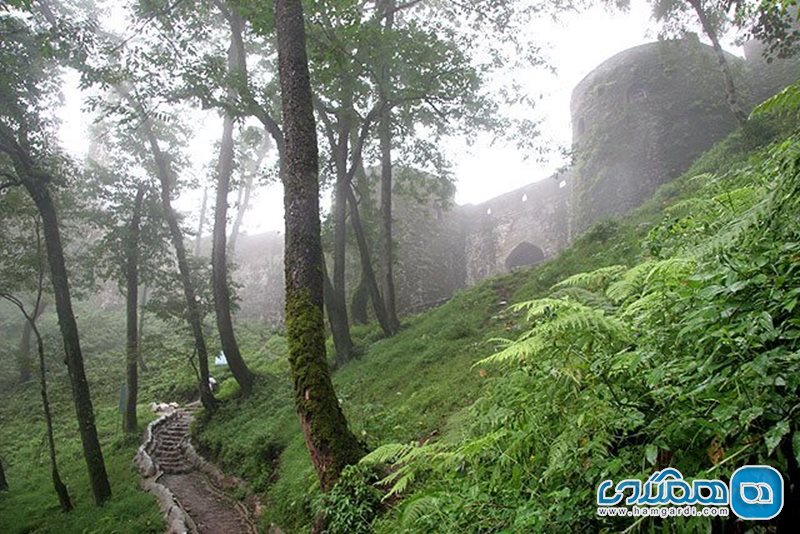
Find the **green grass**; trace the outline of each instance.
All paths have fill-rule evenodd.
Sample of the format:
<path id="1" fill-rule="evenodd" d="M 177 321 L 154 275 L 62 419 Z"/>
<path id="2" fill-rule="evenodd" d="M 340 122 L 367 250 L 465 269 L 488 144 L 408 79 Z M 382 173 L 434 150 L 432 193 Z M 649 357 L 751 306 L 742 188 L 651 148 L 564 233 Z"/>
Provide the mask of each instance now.
<path id="1" fill-rule="evenodd" d="M 107 312 L 80 303 L 77 308 L 87 375 L 91 388 L 98 432 L 112 489 L 112 499 L 101 507 L 95 507 L 90 489 L 65 366 L 56 358 L 61 351 L 57 325 L 52 315 L 43 316 L 40 327 L 45 334 L 50 403 L 53 413 L 56 449 L 60 474 L 69 491 L 75 509 L 68 514 L 61 513 L 52 483 L 38 380 L 16 385 L 13 365 L 8 366 L 0 378 L 2 389 L 0 408 L 0 450 L 10 488 L 8 492 L 0 493 L 0 532 L 121 533 L 163 532 L 164 526 L 155 498 L 139 489 L 139 478 L 133 467 L 133 458 L 140 444 L 141 433 L 129 438 L 122 431 L 118 404 L 121 385 L 124 381 L 124 348 L 120 346 L 119 332 L 124 332 L 124 319 L 122 313 Z M 151 319 L 146 351 L 151 370 L 140 375 L 139 425 L 142 429 L 154 416 L 147 406 L 154 400 L 185 400 L 195 393 L 195 385 L 184 355 L 191 354 L 183 338 L 174 335 L 174 329 Z"/>
<path id="2" fill-rule="evenodd" d="M 737 132 L 700 158 L 685 176 L 661 188 L 652 199 L 624 219 L 599 222 L 559 256 L 537 267 L 486 280 L 455 295 L 449 302 L 431 311 L 404 319 L 402 332 L 390 339 L 383 339 L 375 325 L 353 327 L 352 335 L 362 357 L 335 372 L 334 383 L 352 430 L 370 449 L 385 443 L 442 439 L 457 441 L 468 425 L 469 409 L 499 375 L 495 368 L 473 368 L 474 363 L 495 351 L 494 337 L 516 337 L 521 328 L 507 310 L 508 304 L 542 296 L 554 283 L 573 274 L 615 264 L 635 265 L 646 253 L 646 235 L 664 219 L 664 210 L 696 192 L 703 184 L 691 177 L 714 169 L 718 175 L 746 163 L 750 153 L 786 130 L 768 123 L 747 132 Z M 38 390 L 35 384 L 13 387 L 9 370 L 0 370 L 3 402 L 0 406 L 0 446 L 11 490 L 0 495 L 0 532 L 160 532 L 164 528 L 154 498 L 140 491 L 131 461 L 139 442 L 123 438 L 117 406 L 120 385 L 124 380 L 124 352 L 118 333 L 124 331 L 124 316 L 83 306 L 79 320 L 98 425 L 114 497 L 100 509 L 92 503 L 64 367 L 53 357 L 50 363 L 51 396 L 55 411 L 59 467 L 77 508 L 70 514 L 60 513 L 50 479 Z M 210 420 L 202 419 L 193 430 L 200 447 L 230 472 L 244 478 L 264 499 L 263 528 L 273 523 L 290 533 L 308 530 L 320 495 L 293 407 L 285 338 L 278 332 L 267 332 L 257 325 L 239 325 L 237 335 L 249 365 L 260 374 L 253 396 L 239 399 L 237 386 L 226 369 L 211 370 L 220 382 L 220 411 Z M 145 408 L 150 401 L 186 400 L 195 395 L 194 376 L 186 361 L 191 352 L 190 337 L 180 329 L 149 319 L 145 351 L 150 371 L 142 375 L 140 422 L 144 425 L 151 416 Z M 59 354 L 58 329 L 51 314 L 43 319 L 49 354 Z"/>
<path id="3" fill-rule="evenodd" d="M 67 486 L 75 508 L 68 514 L 61 513 L 51 480 L 49 459 L 44 439 L 44 423 L 38 413 L 39 405 L 30 397 L 32 414 L 26 418 L 9 419 L 4 416 L 0 433 L 7 467 L 6 472 L 10 488 L 8 492 L 0 494 L 0 531 L 10 533 L 41 532 L 78 533 L 111 532 L 136 534 L 163 532 L 164 524 L 152 496 L 139 490 L 138 477 L 132 465 L 132 459 L 139 444 L 138 439 L 125 439 L 119 429 L 121 419 L 114 408 L 101 408 L 97 414 L 97 424 L 113 494 L 112 499 L 100 508 L 94 505 L 76 426 L 67 414 L 60 414 L 61 423 L 56 428 L 56 443 L 61 477 Z M 149 418 L 147 411 L 141 410 L 140 421 L 145 424 Z"/>

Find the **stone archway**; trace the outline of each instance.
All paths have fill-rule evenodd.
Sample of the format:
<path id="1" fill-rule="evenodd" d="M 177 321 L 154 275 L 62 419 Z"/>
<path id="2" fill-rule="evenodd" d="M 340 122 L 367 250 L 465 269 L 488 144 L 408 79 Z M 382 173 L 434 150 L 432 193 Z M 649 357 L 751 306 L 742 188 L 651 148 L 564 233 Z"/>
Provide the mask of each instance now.
<path id="1" fill-rule="evenodd" d="M 544 252 L 537 246 L 524 240 L 513 248 L 505 260 L 505 265 L 507 272 L 517 268 L 537 264 L 545 259 Z"/>

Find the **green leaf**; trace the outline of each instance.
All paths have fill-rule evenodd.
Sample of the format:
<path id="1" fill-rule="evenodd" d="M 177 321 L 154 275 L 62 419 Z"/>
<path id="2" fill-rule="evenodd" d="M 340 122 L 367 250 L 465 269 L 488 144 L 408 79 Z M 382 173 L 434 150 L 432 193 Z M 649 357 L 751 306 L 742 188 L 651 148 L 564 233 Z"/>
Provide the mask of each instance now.
<path id="1" fill-rule="evenodd" d="M 658 447 L 653 444 L 647 444 L 645 451 L 645 455 L 647 462 L 651 465 L 655 465 L 657 460 L 658 454 Z"/>
<path id="2" fill-rule="evenodd" d="M 784 420 L 778 423 L 767 432 L 764 437 L 768 455 L 771 455 L 782 439 L 790 430 L 788 421 Z"/>

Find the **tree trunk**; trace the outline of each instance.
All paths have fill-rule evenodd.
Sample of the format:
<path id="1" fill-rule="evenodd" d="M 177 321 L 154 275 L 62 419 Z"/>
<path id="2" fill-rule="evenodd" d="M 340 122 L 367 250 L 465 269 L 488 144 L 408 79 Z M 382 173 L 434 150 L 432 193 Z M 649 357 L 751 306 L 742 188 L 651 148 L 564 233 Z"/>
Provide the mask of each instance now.
<path id="1" fill-rule="evenodd" d="M 732 113 L 740 126 L 747 122 L 747 115 L 742 109 L 739 101 L 732 73 L 724 51 L 721 46 L 716 31 L 708 18 L 706 13 L 702 5 L 702 0 L 688 0 L 696 13 L 705 33 L 712 43 L 712 46 L 716 54 L 724 79 L 728 105 Z"/>
<path id="2" fill-rule="evenodd" d="M 228 243 L 228 257 L 234 257 L 236 246 L 245 215 L 250 206 L 250 200 L 254 186 L 255 177 L 270 147 L 269 137 L 265 136 L 264 140 L 258 149 L 256 158 L 252 163 L 243 173 L 244 182 L 239 189 L 236 216 L 233 223 Z"/>
<path id="3" fill-rule="evenodd" d="M 141 212 L 145 189 L 141 184 L 137 190 L 128 232 L 125 255 L 126 301 L 126 326 L 127 332 L 126 355 L 126 379 L 127 383 L 125 408 L 123 418 L 123 431 L 134 434 L 138 429 L 137 410 L 138 384 L 138 355 L 139 351 L 138 338 L 138 320 L 139 249 Z"/>
<path id="4" fill-rule="evenodd" d="M 366 278 L 363 270 L 358 284 L 351 297 L 351 314 L 353 323 L 363 325 L 368 323 L 368 312 L 369 294 L 366 283 Z"/>
<path id="5" fill-rule="evenodd" d="M 356 237 L 362 269 L 362 275 L 367 287 L 373 305 L 373 309 L 377 319 L 383 331 L 386 336 L 391 336 L 396 333 L 389 321 L 388 317 L 386 313 L 385 304 L 381 295 L 374 270 L 371 261 L 368 245 L 358 210 L 357 202 L 351 188 L 348 187 L 348 194 L 347 201 L 350 206 L 351 220 L 351 224 Z"/>
<path id="6" fill-rule="evenodd" d="M 342 308 L 337 303 L 335 293 L 328 274 L 327 267 L 323 266 L 324 286 L 324 302 L 330 326 L 336 354 L 335 361 L 335 367 L 340 367 L 355 357 L 355 352 L 353 348 L 347 323 L 341 316 L 342 312 Z M 349 351 L 339 350 L 339 347 L 345 347 L 347 346 L 351 347 Z"/>
<path id="7" fill-rule="evenodd" d="M 295 400 L 306 444 L 323 491 L 328 491 L 335 483 L 344 467 L 357 461 L 363 454 L 363 448 L 349 430 L 331 382 L 325 351 L 325 339 L 323 319 L 323 275 L 324 263 L 321 244 L 319 210 L 318 160 L 315 122 L 305 43 L 305 32 L 301 0 L 275 0 L 280 79 L 286 148 L 286 170 L 284 187 L 285 221 L 286 326 L 289 343 L 289 356 L 295 392 Z"/>
<path id="8" fill-rule="evenodd" d="M 177 215 L 171 204 L 171 190 L 174 177 L 166 156 L 161 150 L 148 118 L 145 117 L 140 126 L 150 147 L 158 172 L 161 188 L 161 203 L 168 226 L 173 246 L 175 250 L 182 287 L 187 308 L 186 317 L 194 338 L 199 370 L 198 388 L 201 402 L 207 410 L 212 411 L 216 410 L 216 402 L 211 391 L 209 381 L 209 373 L 208 354 L 202 327 L 202 320 L 196 292 L 188 260 L 182 232 Z M 136 109 L 140 109 L 138 103 L 123 89 L 119 89 L 122 93 Z"/>
<path id="9" fill-rule="evenodd" d="M 399 329 L 400 325 L 397 315 L 393 272 L 394 260 L 392 222 L 392 191 L 393 173 L 391 152 L 392 148 L 392 121 L 391 110 L 386 103 L 386 93 L 391 81 L 391 75 L 388 57 L 381 67 L 382 99 L 384 103 L 378 126 L 381 156 L 381 171 L 380 208 L 381 230 L 383 249 L 382 262 L 383 278 L 383 293 L 387 320 L 392 331 L 396 333 Z M 395 4 L 395 0 L 385 0 L 384 5 L 384 11 L 386 15 L 384 21 L 385 29 L 389 31 L 393 30 Z"/>
<path id="10" fill-rule="evenodd" d="M 65 358 L 71 385 L 76 414 L 91 486 L 96 504 L 100 505 L 110 498 L 111 490 L 97 433 L 88 382 L 86 378 L 77 325 L 72 307 L 68 278 L 61 239 L 55 207 L 46 185 L 49 178 L 40 175 L 34 170 L 32 162 L 27 162 L 27 155 L 18 154 L 20 162 L 17 167 L 18 173 L 23 179 L 24 184 L 36 205 L 42 220 L 48 262 L 50 269 L 57 315 L 64 344 Z"/>
<path id="11" fill-rule="evenodd" d="M 9 487 L 7 481 L 4 470 L 3 461 L 1 457 L 0 458 L 0 491 L 7 491 Z"/>
<path id="12" fill-rule="evenodd" d="M 147 368 L 142 349 L 143 332 L 146 313 L 145 312 L 145 307 L 148 297 L 148 287 L 143 284 L 141 291 L 141 297 L 139 306 L 139 310 L 137 334 L 137 353 L 139 368 L 141 372 L 147 372 Z"/>
<path id="13" fill-rule="evenodd" d="M 212 411 L 216 409 L 216 402 L 211 391 L 209 381 L 210 374 L 209 369 L 207 348 L 202 328 L 202 320 L 192 277 L 183 240 L 183 235 L 176 214 L 171 205 L 169 181 L 162 180 L 162 189 L 161 193 L 162 203 L 169 229 L 173 246 L 176 252 L 177 262 L 187 308 L 187 319 L 195 341 L 195 349 L 197 354 L 199 371 L 199 381 L 198 388 L 201 402 L 207 410 Z M 162 160 L 162 156 L 156 159 Z"/>
<path id="14" fill-rule="evenodd" d="M 60 478 L 57 463 L 52 418 L 48 396 L 46 377 L 46 370 L 43 341 L 34 320 L 27 320 L 31 326 L 36 338 L 39 361 L 39 365 L 41 394 L 46 425 L 48 448 L 51 465 L 51 475 L 54 487 L 57 494 L 62 511 L 67 512 L 71 511 L 73 508 L 67 488 Z"/>
<path id="15" fill-rule="evenodd" d="M 337 177 L 334 194 L 333 210 L 334 228 L 333 277 L 331 281 L 329 310 L 335 307 L 336 313 L 329 313 L 329 319 L 332 323 L 332 330 L 339 335 L 334 335 L 334 343 L 337 353 L 336 358 L 337 362 L 343 363 L 353 358 L 353 344 L 349 329 L 349 321 L 346 303 L 346 279 L 345 275 L 346 257 L 346 191 L 348 187 L 346 166 L 347 150 L 347 135 L 341 135 L 338 148 L 334 146 L 336 163 Z"/>
<path id="16" fill-rule="evenodd" d="M 350 327 L 346 303 L 345 280 L 346 244 L 346 198 L 339 193 L 339 186 L 337 182 L 333 207 L 334 225 L 334 251 L 333 258 L 334 268 L 333 280 L 329 280 L 330 287 L 326 296 L 328 314 L 334 341 L 337 362 L 344 363 L 352 359 L 354 355 L 354 348 L 349 329 Z"/>
<path id="17" fill-rule="evenodd" d="M 203 195 L 201 203 L 201 207 L 199 217 L 198 229 L 195 241 L 194 252 L 194 256 L 200 256 L 201 252 L 201 247 L 206 218 L 208 195 L 208 189 L 206 186 L 203 190 Z"/>
<path id="18" fill-rule="evenodd" d="M 18 362 L 20 374 L 20 382 L 24 383 L 32 379 L 33 363 L 30 354 L 30 346 L 32 331 L 29 321 L 24 321 L 22 338 L 20 344 L 18 355 Z M 46 302 L 40 301 L 33 311 L 33 318 L 35 322 L 42 314 L 46 306 Z"/>
<path id="19" fill-rule="evenodd" d="M 223 132 L 218 167 L 217 188 L 212 252 L 213 286 L 216 319 L 222 347 L 230 369 L 240 387 L 243 394 L 248 395 L 252 390 L 254 378 L 243 359 L 235 336 L 230 308 L 230 294 L 228 284 L 227 259 L 227 220 L 228 198 L 234 163 L 233 131 L 234 127 L 234 117 L 226 111 L 224 117 Z M 242 21 L 238 14 L 232 13 L 230 19 L 232 41 L 229 52 L 228 64 L 229 74 L 235 73 L 239 63 L 237 55 L 242 45 L 237 46 L 233 41 L 237 38 L 241 39 L 241 29 Z M 230 97 L 235 99 L 235 91 L 231 92 Z"/>

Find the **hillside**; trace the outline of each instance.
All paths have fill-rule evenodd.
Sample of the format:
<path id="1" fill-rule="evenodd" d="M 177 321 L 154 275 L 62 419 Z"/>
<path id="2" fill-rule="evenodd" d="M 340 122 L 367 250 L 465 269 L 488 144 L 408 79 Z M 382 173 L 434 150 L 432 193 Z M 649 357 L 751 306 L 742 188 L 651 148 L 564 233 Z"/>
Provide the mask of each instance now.
<path id="1" fill-rule="evenodd" d="M 796 368 L 798 228 L 796 218 L 797 156 L 800 145 L 792 124 L 761 120 L 735 133 L 700 158 L 682 178 L 666 186 L 629 217 L 597 224 L 555 259 L 530 269 L 485 280 L 432 311 L 407 318 L 396 338 L 381 339 L 377 326 L 357 327 L 353 332 L 362 357 L 334 373 L 336 389 L 353 430 L 373 452 L 361 466 L 348 470 L 338 488 L 325 500 L 319 493 L 292 405 L 284 337 L 242 324 L 239 337 L 248 361 L 260 376 L 254 395 L 245 400 L 238 399 L 235 382 L 221 371 L 221 410 L 194 428 L 196 444 L 227 471 L 245 478 L 263 500 L 262 528 L 277 525 L 285 532 L 307 531 L 317 510 L 328 510 L 332 532 L 453 531 L 530 530 L 546 522 L 563 531 L 586 526 L 615 529 L 625 524 L 595 518 L 591 504 L 597 479 L 614 475 L 645 476 L 655 465 L 674 464 L 691 473 L 726 472 L 747 460 L 786 466 L 785 443 L 792 440 Z M 124 379 L 124 347 L 104 332 L 119 331 L 122 316 L 85 308 L 80 315 L 99 427 L 114 490 L 113 500 L 100 509 L 91 505 L 64 375 L 55 364 L 51 370 L 60 466 L 78 507 L 69 515 L 59 514 L 49 485 L 37 388 L 31 383 L 5 390 L 0 415 L 0 441 L 12 492 L 0 494 L 0 530 L 7 532 L 159 532 L 164 528 L 153 498 L 139 491 L 131 460 L 138 443 L 123 439 L 117 411 L 120 384 Z M 191 369 L 184 363 L 191 350 L 180 330 L 154 320 L 148 324 L 145 351 L 151 369 L 142 376 L 140 418 L 148 420 L 151 401 L 188 400 L 193 392 Z M 513 344 L 492 361 L 483 361 L 503 346 L 496 338 L 515 339 L 541 323 L 527 323 L 524 310 L 546 321 L 573 313 L 576 323 L 557 331 L 544 349 Z M 49 352 L 57 354 L 54 317 L 46 316 Z M 567 348 L 588 346 L 594 351 L 588 360 L 576 361 Z M 730 388 L 731 381 L 758 393 L 758 403 Z M 516 310 L 510 305 L 547 296 L 551 300 Z M 677 425 L 677 410 L 691 415 Z M 381 515 L 373 525 L 367 520 L 377 510 Z M 3 384 L 13 383 L 6 371 Z"/>
<path id="2" fill-rule="evenodd" d="M 411 444 L 412 455 L 406 447 L 382 447 L 372 459 L 398 461 L 399 474 L 376 486 L 364 483 L 382 478 L 366 467 L 355 469 L 328 501 L 321 501 L 293 410 L 284 401 L 290 393 L 289 383 L 281 379 L 283 354 L 273 353 L 278 362 L 262 361 L 261 370 L 275 373 L 251 400 L 228 402 L 220 414 L 197 430 L 197 441 L 222 465 L 250 480 L 265 497 L 264 527 L 273 523 L 288 531 L 304 531 L 321 506 L 335 518 L 332 532 L 368 531 L 366 519 L 377 509 L 389 511 L 374 526 L 377 530 L 474 531 L 541 527 L 543 520 L 569 530 L 598 520 L 589 514 L 595 485 L 601 474 L 648 472 L 643 458 L 663 460 L 668 450 L 695 470 L 715 468 L 702 459 L 714 440 L 723 455 L 741 445 L 745 431 L 720 415 L 719 423 L 735 427 L 687 448 L 685 433 L 674 435 L 648 428 L 648 437 L 615 437 L 614 432 L 643 432 L 641 418 L 669 418 L 673 412 L 645 413 L 637 398 L 655 393 L 639 390 L 641 374 L 649 372 L 648 387 L 665 396 L 656 385 L 672 372 L 690 382 L 701 382 L 711 370 L 697 368 L 705 357 L 690 350 L 718 351 L 702 333 L 695 333 L 697 346 L 674 347 L 687 334 L 676 326 L 648 317 L 668 339 L 647 341 L 684 360 L 643 362 L 638 341 L 608 363 L 614 387 L 589 379 L 599 362 L 569 363 L 576 368 L 562 369 L 557 351 L 545 370 L 526 360 L 525 349 L 502 364 L 480 361 L 498 350 L 497 338 L 515 338 L 529 328 L 523 314 L 508 305 L 546 296 L 612 318 L 634 311 L 637 296 L 663 287 L 671 308 L 690 296 L 671 293 L 686 283 L 702 297 L 721 276 L 733 285 L 722 259 L 730 243 L 743 243 L 736 257 L 745 259 L 760 228 L 756 221 L 772 202 L 775 187 L 792 187 L 792 158 L 800 146 L 788 126 L 761 120 L 735 133 L 700 158 L 682 178 L 661 188 L 651 200 L 626 218 L 599 223 L 555 259 L 537 267 L 484 281 L 433 311 L 407 319 L 402 332 L 392 339 L 378 340 L 376 328 L 356 332 L 364 355 L 335 374 L 334 383 L 352 428 L 371 449 L 390 443 Z M 595 409 L 611 410 L 608 387 L 621 388 L 632 406 L 616 424 L 610 419 L 588 423 Z M 774 317 L 779 343 L 791 350 L 796 321 L 789 316 Z M 650 334 L 643 324 L 626 322 L 625 341 L 616 350 Z M 623 300 L 603 294 L 612 282 L 638 284 Z M 539 416 L 554 425 L 548 435 L 530 435 Z M 710 336 L 718 336 L 710 318 L 698 317 L 693 329 L 707 328 Z M 597 457 L 606 458 L 588 473 L 580 475 L 581 463 Z M 783 211 L 777 224 L 790 235 L 797 230 Z M 586 403 L 570 415 L 559 413 L 575 403 L 578 390 Z M 594 424 L 623 426 L 600 438 Z M 581 272 L 596 272 L 555 289 L 553 285 Z M 752 356 L 760 345 L 747 338 L 741 353 Z M 577 392 L 562 391 L 564 376 L 580 384 Z M 588 324 L 582 335 L 602 335 L 604 326 Z M 725 399 L 718 409 L 739 409 L 736 396 Z M 396 495 L 380 503 L 379 487 L 385 491 L 394 485 Z M 586 429 L 573 435 L 564 430 L 572 426 Z M 558 484 L 582 476 L 573 487 Z M 768 280 L 765 287 L 751 288 L 756 292 L 771 291 Z M 758 454 L 759 459 L 775 461 L 775 455 Z M 786 288 L 790 301 L 799 290 Z M 774 440 L 774 426 L 764 429 Z M 689 458 L 678 457 L 678 445 Z M 614 449 L 620 458 L 606 457 Z"/>

